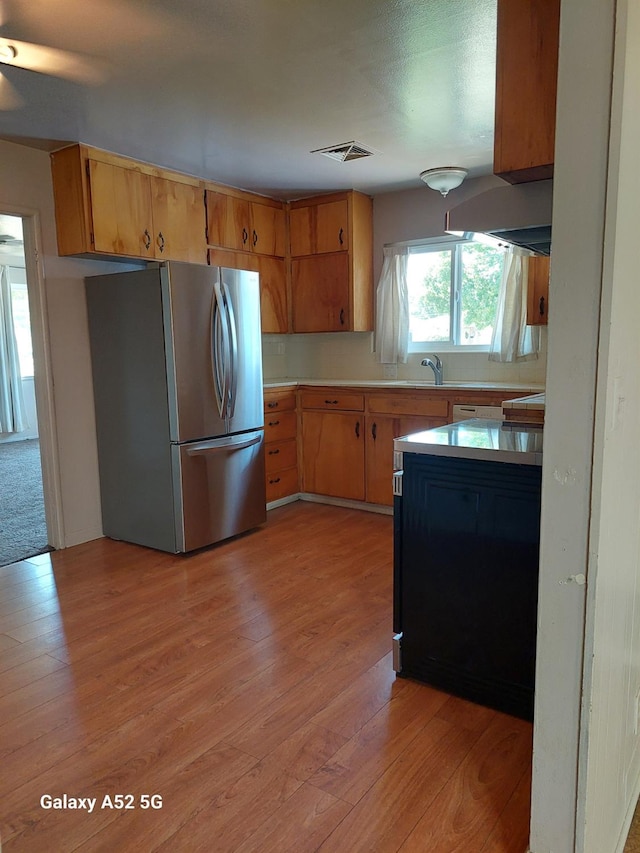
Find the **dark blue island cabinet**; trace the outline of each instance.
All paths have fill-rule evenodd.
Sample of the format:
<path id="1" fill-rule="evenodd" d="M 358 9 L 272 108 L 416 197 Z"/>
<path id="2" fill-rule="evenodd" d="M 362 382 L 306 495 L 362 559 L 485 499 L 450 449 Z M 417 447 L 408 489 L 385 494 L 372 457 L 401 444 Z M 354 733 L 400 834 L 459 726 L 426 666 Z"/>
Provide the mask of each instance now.
<path id="1" fill-rule="evenodd" d="M 398 674 L 423 681 L 451 693 L 529 720 L 533 718 L 540 516 L 541 466 L 405 452 L 402 497 L 396 499 L 394 574 L 394 631 L 400 635 Z"/>

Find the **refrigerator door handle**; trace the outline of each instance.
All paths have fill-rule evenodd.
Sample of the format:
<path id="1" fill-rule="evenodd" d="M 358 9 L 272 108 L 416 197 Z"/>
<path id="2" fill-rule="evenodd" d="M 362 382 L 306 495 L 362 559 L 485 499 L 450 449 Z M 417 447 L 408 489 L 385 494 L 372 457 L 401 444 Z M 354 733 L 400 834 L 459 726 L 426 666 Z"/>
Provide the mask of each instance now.
<path id="1" fill-rule="evenodd" d="M 237 396 L 238 366 L 238 358 L 237 325 L 231 297 L 228 286 L 222 281 L 222 289 L 226 311 L 226 315 L 228 327 L 228 345 L 229 349 L 228 372 L 228 400 L 229 402 L 227 416 L 231 419 L 234 415 Z"/>
<path id="2" fill-rule="evenodd" d="M 236 438 L 225 438 L 206 441 L 191 445 L 186 450 L 187 455 L 192 456 L 200 455 L 215 452 L 234 451 L 244 449 L 260 443 L 262 439 L 262 431 L 259 434 L 248 437 L 241 436 Z"/>
<path id="3" fill-rule="evenodd" d="M 224 299 L 218 282 L 214 282 L 214 294 L 212 302 L 211 327 L 211 348 L 212 370 L 214 382 L 214 387 L 220 418 L 226 420 L 228 416 L 229 372 L 229 357 L 228 324 L 225 319 L 226 311 Z"/>

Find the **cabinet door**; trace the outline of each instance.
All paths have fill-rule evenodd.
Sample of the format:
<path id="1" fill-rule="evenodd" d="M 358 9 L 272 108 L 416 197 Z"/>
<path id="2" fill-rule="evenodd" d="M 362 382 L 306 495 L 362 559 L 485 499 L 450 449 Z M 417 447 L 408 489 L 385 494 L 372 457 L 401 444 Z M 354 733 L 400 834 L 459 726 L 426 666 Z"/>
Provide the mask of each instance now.
<path id="1" fill-rule="evenodd" d="M 263 333 L 288 333 L 289 325 L 285 261 L 280 258 L 264 256 L 256 257 L 260 281 L 261 309 L 261 325 Z"/>
<path id="2" fill-rule="evenodd" d="M 221 192 L 207 191 L 206 196 L 208 244 L 236 250 L 250 251 L 251 234 L 250 207 L 249 202 L 242 199 L 238 199 Z"/>
<path id="3" fill-rule="evenodd" d="M 337 201 L 317 204 L 291 209 L 289 219 L 291 252 L 292 256 L 302 256 L 311 254 L 343 251 L 347 251 L 349 247 L 348 216 L 348 203 L 346 199 Z"/>
<path id="4" fill-rule="evenodd" d="M 517 183 L 553 177 L 560 0 L 530 0 L 526 3 L 498 0 L 495 127 L 494 142 L 494 173 L 513 183 Z"/>
<path id="5" fill-rule="evenodd" d="M 337 253 L 300 258 L 292 260 L 292 288 L 293 332 L 315 332 L 348 331 L 350 327 L 349 304 L 349 259 L 347 253 Z"/>
<path id="6" fill-rule="evenodd" d="M 284 209 L 257 203 L 251 203 L 251 233 L 250 238 L 251 250 L 260 254 L 279 257 L 284 257 L 286 245 L 285 214 Z"/>
<path id="7" fill-rule="evenodd" d="M 543 325 L 548 323 L 548 303 L 550 268 L 550 257 L 538 256 L 528 258 L 528 288 L 527 311 L 527 325 Z"/>
<path id="8" fill-rule="evenodd" d="M 360 413 L 322 412 L 307 411 L 302 414 L 303 468 L 303 489 L 307 492 L 356 500 L 365 500 L 365 490 L 364 416 Z"/>
<path id="9" fill-rule="evenodd" d="M 150 180 L 153 220 L 155 258 L 160 259 L 169 259 L 202 264 L 206 264 L 205 216 L 204 197 L 203 191 L 198 187 L 152 176 Z"/>
<path id="10" fill-rule="evenodd" d="M 96 251 L 116 255 L 124 255 L 138 257 L 154 257 L 152 207 L 149 177 L 136 171 L 89 159 L 89 165 L 93 235 L 93 244 Z"/>
<path id="11" fill-rule="evenodd" d="M 446 419 L 438 418 L 427 418 L 419 416 L 403 416 L 393 417 L 376 414 L 368 416 L 366 422 L 366 498 L 367 502 L 389 506 L 393 506 L 393 440 L 401 436 L 442 425 L 446 423 Z"/>

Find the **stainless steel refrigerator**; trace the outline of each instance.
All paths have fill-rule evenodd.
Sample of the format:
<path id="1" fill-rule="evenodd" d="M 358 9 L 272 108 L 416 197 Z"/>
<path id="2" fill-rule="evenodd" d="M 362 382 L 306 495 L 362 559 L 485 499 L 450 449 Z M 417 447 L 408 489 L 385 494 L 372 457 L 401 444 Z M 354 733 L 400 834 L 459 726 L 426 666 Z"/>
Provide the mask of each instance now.
<path id="1" fill-rule="evenodd" d="M 103 525 L 105 536 L 176 553 L 194 550 L 255 527 L 266 520 L 259 281 L 257 273 L 169 262 L 145 269 L 87 278 L 86 287 L 95 403 Z"/>

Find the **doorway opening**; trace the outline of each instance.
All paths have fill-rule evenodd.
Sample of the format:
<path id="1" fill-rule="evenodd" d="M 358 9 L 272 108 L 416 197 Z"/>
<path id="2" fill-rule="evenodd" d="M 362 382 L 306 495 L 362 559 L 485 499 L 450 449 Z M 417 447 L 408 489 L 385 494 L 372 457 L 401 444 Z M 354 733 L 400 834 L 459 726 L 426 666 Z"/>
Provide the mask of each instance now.
<path id="1" fill-rule="evenodd" d="M 32 334 L 22 217 L 0 213 L 0 510 L 0 567 L 50 550 L 45 511 L 42 466 L 36 397 Z"/>

